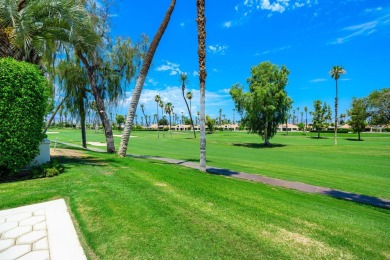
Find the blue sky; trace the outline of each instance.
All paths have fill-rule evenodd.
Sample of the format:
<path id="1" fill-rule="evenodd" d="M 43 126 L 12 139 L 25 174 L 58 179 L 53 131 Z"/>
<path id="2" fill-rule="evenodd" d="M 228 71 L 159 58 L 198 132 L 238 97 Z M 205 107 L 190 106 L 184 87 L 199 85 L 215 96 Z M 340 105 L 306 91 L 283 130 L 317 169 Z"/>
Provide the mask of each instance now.
<path id="1" fill-rule="evenodd" d="M 293 108 L 302 111 L 305 105 L 312 110 L 314 100 L 319 99 L 328 103 L 334 108 L 335 83 L 328 73 L 333 65 L 345 66 L 347 73 L 339 79 L 339 113 L 345 113 L 349 107 L 352 97 L 365 97 L 373 90 L 390 87 L 390 2 L 381 0 L 341 0 L 337 1 L 321 0 L 206 0 L 207 32 L 207 55 L 206 62 L 208 75 L 206 83 L 206 113 L 216 118 L 220 107 L 227 118 L 232 118 L 234 104 L 228 92 L 233 84 L 240 83 L 247 87 L 246 80 L 250 75 L 250 67 L 265 61 L 270 61 L 280 66 L 285 65 L 290 71 L 289 82 L 286 88 L 289 96 L 294 100 Z M 179 72 L 188 72 L 190 82 L 186 89 L 194 93 L 192 109 L 195 114 L 199 109 L 199 89 L 197 50 L 196 0 L 178 0 L 169 25 L 156 53 L 143 90 L 140 102 L 145 105 L 147 115 L 152 115 L 156 110 L 154 95 L 159 94 L 165 102 L 172 102 L 176 113 L 186 112 L 185 104 L 181 96 L 181 86 L 179 80 Z M 170 3 L 170 0 L 124 0 L 117 3 L 118 8 L 113 10 L 112 25 L 112 35 L 128 36 L 135 40 L 140 39 L 140 34 L 145 33 L 152 39 Z M 131 84 L 127 98 L 115 112 L 127 113 L 132 88 Z M 142 114 L 138 109 L 137 114 Z"/>

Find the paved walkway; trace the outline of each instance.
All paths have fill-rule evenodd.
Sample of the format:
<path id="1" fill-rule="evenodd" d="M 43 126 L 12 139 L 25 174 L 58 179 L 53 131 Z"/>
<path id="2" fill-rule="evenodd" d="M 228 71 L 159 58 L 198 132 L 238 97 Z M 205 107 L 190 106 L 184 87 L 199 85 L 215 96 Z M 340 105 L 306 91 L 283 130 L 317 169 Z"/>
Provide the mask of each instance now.
<path id="1" fill-rule="evenodd" d="M 383 208 L 390 209 L 390 200 L 369 196 L 342 191 L 324 187 L 307 184 L 299 182 L 290 181 L 253 174 L 225 169 L 209 166 L 205 169 L 208 173 L 226 176 L 241 179 L 253 181 L 286 188 L 293 189 L 304 192 L 321 194 L 334 197 L 340 199 L 361 203 Z M 145 158 L 163 161 L 168 163 L 181 165 L 186 167 L 200 170 L 199 163 L 182 160 L 151 156 L 141 156 L 128 154 L 128 156 L 139 158 Z M 68 143 L 58 142 L 66 145 L 80 148 L 81 146 Z M 99 152 L 105 152 L 104 150 L 96 148 L 88 149 L 89 150 Z"/>
<path id="2" fill-rule="evenodd" d="M 0 211 L 0 259 L 5 260 L 16 259 L 25 260 L 29 259 L 38 260 L 44 259 L 57 260 L 67 259 L 78 260 L 84 260 L 86 257 L 80 244 L 64 200 L 61 199 L 52 201 Z"/>

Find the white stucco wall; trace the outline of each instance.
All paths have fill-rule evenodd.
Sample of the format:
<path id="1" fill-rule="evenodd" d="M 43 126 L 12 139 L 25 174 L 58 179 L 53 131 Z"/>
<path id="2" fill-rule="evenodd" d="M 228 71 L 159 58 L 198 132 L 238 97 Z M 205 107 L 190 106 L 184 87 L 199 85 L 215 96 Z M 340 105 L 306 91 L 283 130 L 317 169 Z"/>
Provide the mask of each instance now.
<path id="1" fill-rule="evenodd" d="M 39 148 L 40 150 L 39 154 L 34 159 L 31 164 L 31 166 L 35 166 L 40 165 L 46 163 L 50 161 L 50 140 L 49 140 L 45 138 L 41 143 Z"/>

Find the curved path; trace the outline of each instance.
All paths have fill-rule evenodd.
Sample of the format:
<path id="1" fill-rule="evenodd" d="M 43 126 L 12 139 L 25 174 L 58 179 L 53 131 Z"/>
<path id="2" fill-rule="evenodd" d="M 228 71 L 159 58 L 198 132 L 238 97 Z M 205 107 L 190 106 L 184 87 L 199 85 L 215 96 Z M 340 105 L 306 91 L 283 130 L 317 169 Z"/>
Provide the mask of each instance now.
<path id="1" fill-rule="evenodd" d="M 359 194 L 318 186 L 303 183 L 273 178 L 255 174 L 251 174 L 243 172 L 239 172 L 227 169 L 219 168 L 209 166 L 205 169 L 209 174 L 214 174 L 241 179 L 253 181 L 270 185 L 293 189 L 304 192 L 321 194 L 334 197 L 340 199 L 361 203 L 383 208 L 390 209 L 390 200 Z M 127 156 L 138 158 L 145 158 L 162 161 L 173 164 L 181 165 L 189 168 L 201 170 L 198 163 L 182 160 L 152 156 L 141 156 L 128 154 Z M 83 148 L 81 146 L 69 143 L 57 142 L 65 145 L 79 148 Z M 96 148 L 90 148 L 86 150 L 98 152 L 105 152 L 104 150 Z"/>

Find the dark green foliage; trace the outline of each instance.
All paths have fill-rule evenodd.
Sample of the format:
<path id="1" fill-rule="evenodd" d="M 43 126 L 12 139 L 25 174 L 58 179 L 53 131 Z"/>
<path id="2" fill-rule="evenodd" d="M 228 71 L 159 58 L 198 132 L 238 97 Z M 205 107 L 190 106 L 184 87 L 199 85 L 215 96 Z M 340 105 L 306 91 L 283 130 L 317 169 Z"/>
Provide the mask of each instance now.
<path id="1" fill-rule="evenodd" d="M 206 115 L 206 122 L 205 122 L 208 129 L 208 133 L 213 133 L 215 129 L 214 130 L 215 126 L 215 120 L 210 117 L 211 116 Z"/>
<path id="2" fill-rule="evenodd" d="M 322 106 L 322 102 L 319 100 L 315 100 L 313 105 L 314 107 L 314 112 L 311 112 L 311 113 L 313 117 L 313 127 L 317 130 L 318 134 L 318 138 L 320 138 L 320 131 L 324 126 L 325 121 L 331 119 L 331 110 L 330 106 L 326 104 L 326 101 Z"/>
<path id="3" fill-rule="evenodd" d="M 373 125 L 385 125 L 390 124 L 390 88 L 385 88 L 385 89 L 374 91 L 368 96 L 367 101 L 368 108 L 370 117 L 370 123 Z"/>
<path id="4" fill-rule="evenodd" d="M 366 124 L 367 126 L 366 120 L 369 114 L 368 115 L 367 108 L 367 101 L 368 100 L 364 99 L 353 98 L 350 111 L 349 109 L 348 112 L 349 117 L 350 115 L 350 124 L 354 132 L 354 133 L 358 133 L 358 138 L 360 141 L 360 133 L 365 131 Z"/>
<path id="5" fill-rule="evenodd" d="M 334 130 L 312 130 L 309 132 L 314 133 L 334 133 Z M 349 133 L 350 131 L 351 130 L 345 129 L 338 129 L 338 133 Z"/>
<path id="6" fill-rule="evenodd" d="M 160 119 L 158 121 L 158 125 L 165 125 L 163 126 L 168 125 L 169 125 L 168 120 L 165 118 Z"/>
<path id="7" fill-rule="evenodd" d="M 251 68 L 251 77 L 247 79 L 249 86 L 249 92 L 245 93 L 241 84 L 236 84 L 230 89 L 230 93 L 235 104 L 237 111 L 242 114 L 242 125 L 248 127 L 249 131 L 259 134 L 264 140 L 264 145 L 270 145 L 269 140 L 276 134 L 277 126 L 286 120 L 288 110 L 291 108 L 292 101 L 288 96 L 285 87 L 287 85 L 289 72 L 285 66 L 278 67 L 270 62 L 264 62 Z"/>
<path id="8" fill-rule="evenodd" d="M 0 175 L 7 175 L 12 173 L 30 163 L 39 152 L 39 145 L 43 138 L 42 130 L 44 114 L 48 103 L 48 85 L 40 70 L 34 65 L 24 62 L 19 62 L 10 58 L 0 59 Z"/>
<path id="9" fill-rule="evenodd" d="M 45 164 L 35 167 L 34 166 L 31 170 L 31 178 L 35 179 L 36 178 L 41 178 L 58 176 L 60 174 L 64 172 L 64 166 L 60 164 L 55 160 Z"/>

